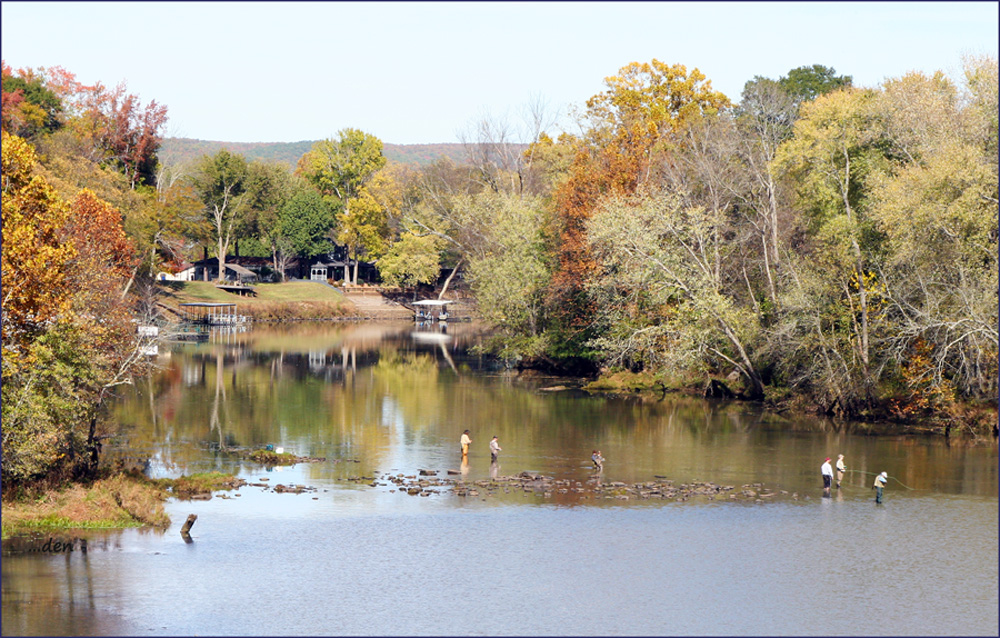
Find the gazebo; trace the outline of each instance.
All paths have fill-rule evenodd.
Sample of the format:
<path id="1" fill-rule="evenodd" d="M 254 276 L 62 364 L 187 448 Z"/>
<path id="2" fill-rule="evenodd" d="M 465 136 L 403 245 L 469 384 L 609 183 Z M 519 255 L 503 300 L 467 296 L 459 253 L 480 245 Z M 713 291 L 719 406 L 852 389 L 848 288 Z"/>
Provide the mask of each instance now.
<path id="1" fill-rule="evenodd" d="M 328 263 L 318 262 L 312 265 L 310 271 L 310 280 L 317 281 L 325 281 L 331 278 L 335 278 L 335 274 L 334 270 L 337 268 L 346 268 L 347 264 L 342 261 L 333 261 Z"/>

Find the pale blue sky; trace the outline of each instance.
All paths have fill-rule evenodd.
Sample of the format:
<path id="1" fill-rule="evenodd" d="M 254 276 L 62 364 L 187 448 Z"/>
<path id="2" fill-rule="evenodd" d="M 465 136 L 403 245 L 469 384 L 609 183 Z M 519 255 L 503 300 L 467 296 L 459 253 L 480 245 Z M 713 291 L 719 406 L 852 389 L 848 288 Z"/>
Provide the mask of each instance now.
<path id="1" fill-rule="evenodd" d="M 2 58 L 13 67 L 63 66 L 84 82 L 113 85 L 124 79 L 144 103 L 154 99 L 168 107 L 167 136 L 239 142 L 286 142 L 327 138 L 346 127 L 358 128 L 395 144 L 453 142 L 484 114 L 518 121 L 525 106 L 534 100 L 545 101 L 551 113 L 564 113 L 604 89 L 602 80 L 630 62 L 656 60 L 702 70 L 716 88 L 737 102 L 744 83 L 756 75 L 776 78 L 801 65 L 823 64 L 853 77 L 856 85 L 874 86 L 912 70 L 960 75 L 962 54 L 998 56 L 998 2 L 286 2 L 2 2 L 2 6 Z M 574 129 L 565 116 L 561 128 Z"/>

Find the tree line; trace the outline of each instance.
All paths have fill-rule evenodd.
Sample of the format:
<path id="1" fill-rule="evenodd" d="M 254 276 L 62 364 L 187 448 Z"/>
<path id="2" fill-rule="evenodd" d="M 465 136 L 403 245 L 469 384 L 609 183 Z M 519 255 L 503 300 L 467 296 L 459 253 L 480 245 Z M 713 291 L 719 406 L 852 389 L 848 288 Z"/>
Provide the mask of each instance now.
<path id="1" fill-rule="evenodd" d="M 269 257 L 279 279 L 293 257 L 316 258 L 340 247 L 356 265 L 343 279 L 357 281 L 357 260 L 373 261 L 384 284 L 406 287 L 435 282 L 444 268 L 462 274 L 492 335 L 484 347 L 511 364 L 586 373 L 623 370 L 690 384 L 716 378 L 746 398 L 776 400 L 792 396 L 824 413 L 846 416 L 943 416 L 968 421 L 968 406 L 993 402 L 997 386 L 997 65 L 993 58 L 967 58 L 961 80 L 915 72 L 866 89 L 822 64 L 794 69 L 778 79 L 757 76 L 747 82 L 737 103 L 716 90 L 699 70 L 657 61 L 626 64 L 574 113 L 575 131 L 556 132 L 543 104 L 528 105 L 520 119 L 485 118 L 462 137 L 468 161 L 412 166 L 387 161 L 378 137 L 350 127 L 312 145 L 293 168 L 222 150 L 185 164 L 164 165 L 157 156 L 168 111 L 129 93 L 125 84 L 84 86 L 63 68 L 13 69 L 3 63 L 3 480 L 92 473 L 101 435 L 97 425 L 109 389 L 128 381 L 143 365 L 133 320 L 151 320 L 155 312 L 155 273 L 179 269 L 207 250 L 223 265 L 233 250 Z"/>

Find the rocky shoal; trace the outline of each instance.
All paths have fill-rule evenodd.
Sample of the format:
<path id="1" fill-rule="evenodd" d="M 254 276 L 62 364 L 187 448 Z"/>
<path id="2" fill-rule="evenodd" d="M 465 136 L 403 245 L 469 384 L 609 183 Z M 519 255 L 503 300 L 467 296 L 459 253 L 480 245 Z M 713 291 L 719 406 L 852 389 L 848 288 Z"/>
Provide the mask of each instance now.
<path id="1" fill-rule="evenodd" d="M 770 489 L 761 483 L 745 484 L 738 487 L 702 481 L 676 482 L 661 476 L 654 476 L 655 480 L 633 483 L 604 480 L 601 474 L 593 474 L 587 480 L 559 479 L 533 472 L 522 472 L 518 475 L 468 481 L 456 476 L 461 472 L 447 469 L 446 476 L 438 476 L 439 471 L 422 469 L 415 474 L 374 472 L 374 476 L 353 476 L 338 480 L 380 488 L 389 488 L 389 492 L 426 497 L 441 494 L 485 499 L 503 494 L 520 493 L 527 497 L 532 495 L 547 498 L 562 494 L 573 495 L 583 499 L 664 499 L 679 502 L 695 499 L 762 503 L 785 497 L 798 501 L 799 493 Z M 259 487 L 271 492 L 297 494 L 318 492 L 318 488 L 296 484 L 271 484 L 266 477 L 246 483 L 251 487 Z M 221 494 L 220 498 L 232 498 Z"/>

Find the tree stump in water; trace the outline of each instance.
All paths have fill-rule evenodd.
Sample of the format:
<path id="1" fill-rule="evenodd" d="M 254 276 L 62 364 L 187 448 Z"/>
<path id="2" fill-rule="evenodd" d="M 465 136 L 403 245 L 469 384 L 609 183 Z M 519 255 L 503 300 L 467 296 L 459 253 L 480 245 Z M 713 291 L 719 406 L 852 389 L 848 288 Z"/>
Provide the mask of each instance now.
<path id="1" fill-rule="evenodd" d="M 180 531 L 181 535 L 185 537 L 189 537 L 189 532 L 191 528 L 197 519 L 197 515 L 191 513 L 187 519 Z"/>

